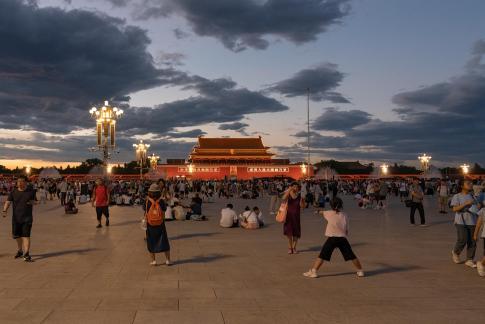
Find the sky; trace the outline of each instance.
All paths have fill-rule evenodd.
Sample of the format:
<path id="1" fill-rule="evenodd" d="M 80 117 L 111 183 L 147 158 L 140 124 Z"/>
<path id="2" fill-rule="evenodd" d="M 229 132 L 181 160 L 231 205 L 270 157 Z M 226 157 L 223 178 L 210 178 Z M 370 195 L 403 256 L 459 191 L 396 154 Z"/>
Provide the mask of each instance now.
<path id="1" fill-rule="evenodd" d="M 186 158 L 198 136 L 218 137 L 262 136 L 265 144 L 278 156 L 300 161 L 306 157 L 307 89 L 310 88 L 311 162 L 329 159 L 416 164 L 419 153 L 431 154 L 436 165 L 456 165 L 477 162 L 485 166 L 483 128 L 480 119 L 485 103 L 485 1 L 478 0 L 176 0 L 0 0 L 0 164 L 12 167 L 73 164 L 100 155 L 88 149 L 95 145 L 95 124 L 88 112 L 91 106 L 100 106 L 106 99 L 124 109 L 125 115 L 118 123 L 118 154 L 113 155 L 113 162 L 134 160 L 132 144 L 141 138 L 151 144 L 151 151 L 164 158 Z"/>

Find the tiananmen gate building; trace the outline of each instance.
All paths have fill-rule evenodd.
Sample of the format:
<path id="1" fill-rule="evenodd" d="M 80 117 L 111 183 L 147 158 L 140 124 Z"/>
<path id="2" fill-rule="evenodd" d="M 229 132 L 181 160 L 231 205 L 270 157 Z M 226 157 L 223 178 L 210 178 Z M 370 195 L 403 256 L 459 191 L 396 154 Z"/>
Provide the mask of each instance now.
<path id="1" fill-rule="evenodd" d="M 200 136 L 197 143 L 192 150 L 187 160 L 179 159 L 167 159 L 167 163 L 158 165 L 158 171 L 167 178 L 182 178 L 207 180 L 226 179 L 236 179 L 245 180 L 258 178 L 285 177 L 296 179 L 300 179 L 313 175 L 313 170 L 309 170 L 306 165 L 300 164 L 291 164 L 288 159 L 273 159 L 274 154 L 269 151 L 269 147 L 264 146 L 261 137 L 253 138 L 208 138 Z M 308 170 L 311 174 L 307 174 Z"/>

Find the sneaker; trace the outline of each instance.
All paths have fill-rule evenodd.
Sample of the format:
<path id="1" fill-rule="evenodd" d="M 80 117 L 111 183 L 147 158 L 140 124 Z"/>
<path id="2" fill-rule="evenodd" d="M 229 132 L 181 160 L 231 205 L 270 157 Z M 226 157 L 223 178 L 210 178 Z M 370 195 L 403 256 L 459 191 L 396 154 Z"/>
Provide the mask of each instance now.
<path id="1" fill-rule="evenodd" d="M 109 226 L 109 221 L 107 218 L 105 225 L 105 226 Z"/>
<path id="2" fill-rule="evenodd" d="M 99 224 L 95 227 L 98 228 L 102 228 L 102 226 L 103 225 Z"/>
<path id="3" fill-rule="evenodd" d="M 21 258 L 23 255 L 23 251 L 19 250 L 14 257 L 16 259 Z"/>
<path id="4" fill-rule="evenodd" d="M 477 268 L 477 266 L 475 262 L 472 261 L 474 260 L 467 260 L 465 263 L 466 266 L 473 268 Z"/>
<path id="5" fill-rule="evenodd" d="M 310 270 L 304 273 L 303 272 L 303 276 L 311 278 L 317 278 L 318 276 L 315 269 L 310 269 Z"/>
<path id="6" fill-rule="evenodd" d="M 453 262 L 457 264 L 461 263 L 458 253 L 457 255 L 453 250 L 452 253 L 452 258 Z"/>
<path id="7" fill-rule="evenodd" d="M 156 260 L 155 260 L 151 262 L 150 263 L 151 266 L 156 266 L 157 264 Z"/>
<path id="8" fill-rule="evenodd" d="M 357 273 L 356 273 L 358 277 L 364 277 L 365 276 L 364 271 L 360 270 L 361 271 L 357 271 Z"/>
<path id="9" fill-rule="evenodd" d="M 165 261 L 165 265 L 170 266 L 174 264 L 170 261 L 168 260 L 167 260 Z"/>
<path id="10" fill-rule="evenodd" d="M 429 225 L 425 224 L 421 224 L 420 227 L 427 227 Z"/>
<path id="11" fill-rule="evenodd" d="M 26 254 L 28 255 L 25 255 L 23 256 L 23 260 L 26 262 L 33 262 L 33 261 L 30 255 Z"/>
<path id="12" fill-rule="evenodd" d="M 479 276 L 484 277 L 485 277 L 485 267 L 480 260 L 478 263 L 477 261 L 477 271 L 479 275 Z"/>

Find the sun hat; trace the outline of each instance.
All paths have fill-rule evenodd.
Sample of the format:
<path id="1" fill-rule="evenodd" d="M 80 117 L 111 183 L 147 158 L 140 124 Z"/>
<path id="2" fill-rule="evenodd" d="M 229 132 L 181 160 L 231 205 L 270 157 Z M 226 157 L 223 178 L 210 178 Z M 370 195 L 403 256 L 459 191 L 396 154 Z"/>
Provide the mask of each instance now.
<path id="1" fill-rule="evenodd" d="M 160 192 L 160 188 L 158 184 L 154 183 L 152 184 L 151 184 L 148 191 L 151 192 Z"/>

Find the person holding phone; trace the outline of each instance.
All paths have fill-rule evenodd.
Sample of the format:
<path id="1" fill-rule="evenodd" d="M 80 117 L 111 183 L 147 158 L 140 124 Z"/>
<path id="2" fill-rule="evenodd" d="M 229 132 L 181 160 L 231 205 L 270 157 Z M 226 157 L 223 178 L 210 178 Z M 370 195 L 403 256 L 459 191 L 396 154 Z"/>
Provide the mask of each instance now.
<path id="1" fill-rule="evenodd" d="M 15 260 L 22 257 L 25 262 L 32 262 L 32 259 L 30 255 L 30 239 L 33 220 L 33 206 L 35 202 L 35 192 L 27 186 L 27 179 L 24 177 L 18 177 L 16 187 L 11 191 L 3 208 L 3 217 L 6 217 L 9 207 L 13 204 L 12 223 L 12 234 L 17 243 L 18 250 L 15 256 Z"/>

